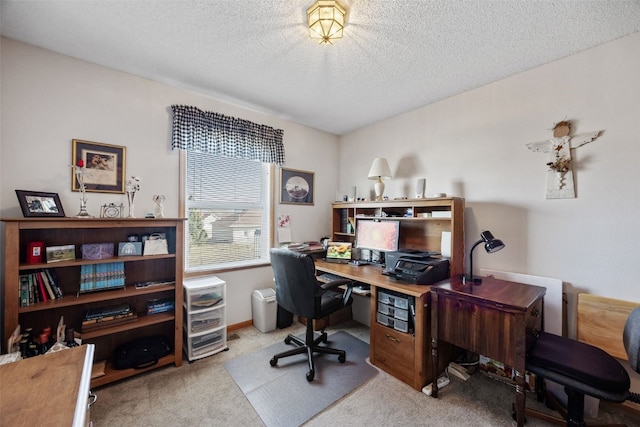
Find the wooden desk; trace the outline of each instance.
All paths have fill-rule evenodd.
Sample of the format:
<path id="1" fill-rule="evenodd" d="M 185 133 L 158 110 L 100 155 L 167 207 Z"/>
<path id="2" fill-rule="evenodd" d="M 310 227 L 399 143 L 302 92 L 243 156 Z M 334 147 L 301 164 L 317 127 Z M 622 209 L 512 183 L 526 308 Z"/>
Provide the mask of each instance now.
<path id="1" fill-rule="evenodd" d="M 380 368 L 419 391 L 430 381 L 433 376 L 443 371 L 449 362 L 451 346 L 441 346 L 441 356 L 438 362 L 439 369 L 432 370 L 432 360 L 429 356 L 431 349 L 431 335 L 430 286 L 405 284 L 388 276 L 383 275 L 380 267 L 369 265 L 356 266 L 349 264 L 328 263 L 322 260 L 315 260 L 316 269 L 320 272 L 326 272 L 338 275 L 345 278 L 364 283 L 369 284 L 371 288 L 370 309 L 370 360 L 373 365 Z M 413 333 L 404 333 L 378 323 L 376 318 L 378 293 L 382 289 L 396 292 L 415 298 L 415 313 Z"/>
<path id="2" fill-rule="evenodd" d="M 484 278 L 481 284 L 463 284 L 459 276 L 431 286 L 432 316 L 431 328 L 433 365 L 437 365 L 439 357 L 439 346 L 444 341 L 500 361 L 515 368 L 516 377 L 516 407 L 518 426 L 522 426 L 524 422 L 525 396 L 525 370 L 526 334 L 542 330 L 543 299 L 546 289 L 542 287 L 500 280 L 490 277 Z M 433 372 L 433 384 L 432 397 L 437 397 L 437 372 Z"/>
<path id="3" fill-rule="evenodd" d="M 0 366 L 0 425 L 13 427 L 40 425 L 71 426 L 77 427 L 89 425 L 89 388 L 93 363 L 94 345 L 90 344 L 22 360 Z"/>

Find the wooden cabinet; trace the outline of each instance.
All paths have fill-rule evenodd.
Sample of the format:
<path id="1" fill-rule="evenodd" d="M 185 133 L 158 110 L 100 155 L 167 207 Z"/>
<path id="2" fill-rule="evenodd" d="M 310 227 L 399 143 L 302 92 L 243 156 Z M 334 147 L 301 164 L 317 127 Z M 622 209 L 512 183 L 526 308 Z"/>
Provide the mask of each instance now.
<path id="1" fill-rule="evenodd" d="M 527 337 L 542 330 L 542 318 L 543 300 L 546 289 L 542 287 L 501 280 L 490 277 L 483 278 L 480 284 L 463 283 L 460 277 L 453 277 L 447 281 L 443 281 L 431 286 L 431 296 L 432 302 L 431 319 L 432 356 L 434 365 L 439 363 L 439 350 L 444 342 L 481 354 L 509 365 L 515 369 L 516 391 L 516 410 L 518 425 L 522 426 L 524 422 L 525 396 L 525 361 Z M 432 397 L 438 397 L 437 382 L 432 391 Z M 431 380 L 436 381 L 436 374 Z"/>
<path id="2" fill-rule="evenodd" d="M 443 232 L 449 232 L 451 237 L 450 276 L 463 274 L 464 246 L 464 198 L 431 198 L 393 201 L 369 202 L 340 202 L 332 204 L 331 240 L 356 243 L 358 219 L 400 220 L 400 227 L 399 248 L 440 252 Z"/>
<path id="3" fill-rule="evenodd" d="M 54 331 L 62 315 L 67 326 L 81 333 L 83 316 L 89 309 L 126 303 L 132 307 L 138 316 L 136 321 L 119 324 L 82 333 L 82 342 L 95 344 L 95 361 L 107 360 L 105 375 L 92 380 L 91 386 L 95 387 L 128 377 L 149 369 L 170 364 L 182 365 L 182 300 L 184 219 L 129 219 L 22 218 L 18 219 L 2 219 L 4 226 L 4 311 L 3 349 L 8 337 L 19 324 L 23 330 L 29 327 L 37 332 L 50 325 Z M 157 364 L 150 368 L 117 370 L 113 369 L 110 362 L 116 346 L 141 337 L 162 334 L 173 340 L 173 352 L 159 360 Z M 127 236 L 134 235 L 140 236 L 163 232 L 168 242 L 168 254 L 148 256 L 135 255 L 92 260 L 82 258 L 81 245 L 92 243 L 113 243 L 117 254 L 118 243 L 127 241 Z M 64 297 L 26 306 L 19 305 L 19 276 L 42 269 L 54 270 Z M 122 261 L 125 271 L 125 288 L 80 293 L 80 273 L 83 265 L 104 264 Z M 43 242 L 45 247 L 65 245 L 75 245 L 76 259 L 49 263 L 27 264 L 25 259 L 29 242 Z M 153 299 L 175 299 L 175 311 L 147 315 L 147 302 Z M 135 283 L 160 281 L 165 284 L 136 288 Z"/>

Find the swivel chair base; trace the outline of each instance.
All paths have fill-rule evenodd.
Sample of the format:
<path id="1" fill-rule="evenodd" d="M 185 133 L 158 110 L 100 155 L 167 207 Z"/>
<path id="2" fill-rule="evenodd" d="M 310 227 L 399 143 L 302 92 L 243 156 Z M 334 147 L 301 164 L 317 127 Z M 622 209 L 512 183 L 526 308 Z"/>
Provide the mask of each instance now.
<path id="1" fill-rule="evenodd" d="M 282 358 L 299 354 L 307 354 L 309 369 L 306 375 L 307 381 L 312 382 L 315 376 L 314 353 L 333 354 L 338 355 L 338 361 L 343 364 L 346 360 L 346 351 L 323 346 L 320 343 L 327 343 L 328 339 L 326 332 L 322 330 L 319 336 L 315 337 L 312 320 L 307 323 L 305 341 L 291 334 L 289 334 L 284 340 L 285 345 L 293 343 L 296 347 L 290 350 L 274 355 L 270 361 L 272 367 L 276 366 L 279 359 Z"/>

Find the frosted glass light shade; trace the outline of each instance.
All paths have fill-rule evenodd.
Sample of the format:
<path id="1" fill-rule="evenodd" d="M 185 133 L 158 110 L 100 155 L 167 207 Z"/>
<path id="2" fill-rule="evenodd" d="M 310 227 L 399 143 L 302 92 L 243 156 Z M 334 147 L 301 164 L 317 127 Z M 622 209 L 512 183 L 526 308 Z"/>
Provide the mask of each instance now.
<path id="1" fill-rule="evenodd" d="M 312 5 L 307 11 L 309 32 L 310 37 L 318 40 L 319 44 L 332 44 L 336 40 L 342 38 L 345 21 L 346 9 L 336 1 L 330 0 L 319 0 Z"/>

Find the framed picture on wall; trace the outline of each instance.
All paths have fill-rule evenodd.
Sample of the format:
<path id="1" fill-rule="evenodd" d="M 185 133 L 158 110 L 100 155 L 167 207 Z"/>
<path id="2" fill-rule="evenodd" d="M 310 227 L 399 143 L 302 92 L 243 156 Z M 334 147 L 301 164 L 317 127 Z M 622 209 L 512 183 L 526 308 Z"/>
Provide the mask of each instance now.
<path id="1" fill-rule="evenodd" d="M 15 190 L 18 198 L 21 209 L 23 213 L 24 217 L 66 217 L 58 195 L 57 193 L 40 192 L 20 190 Z"/>
<path id="2" fill-rule="evenodd" d="M 281 168 L 280 184 L 280 203 L 285 204 L 297 204 L 314 205 L 314 172 L 303 171 L 299 170 L 285 168 Z"/>
<path id="3" fill-rule="evenodd" d="M 82 164 L 85 168 L 84 176 L 84 182 L 87 192 L 118 193 L 124 194 L 125 190 L 125 157 L 126 147 L 75 139 L 72 139 L 72 165 Z M 72 168 L 72 191 L 79 191 L 79 185 L 77 177 L 75 173 L 75 168 Z"/>

